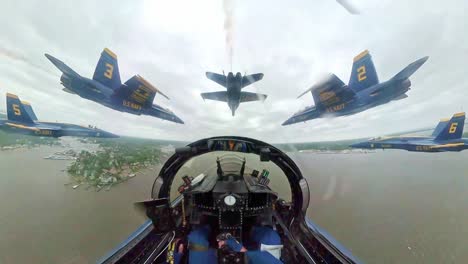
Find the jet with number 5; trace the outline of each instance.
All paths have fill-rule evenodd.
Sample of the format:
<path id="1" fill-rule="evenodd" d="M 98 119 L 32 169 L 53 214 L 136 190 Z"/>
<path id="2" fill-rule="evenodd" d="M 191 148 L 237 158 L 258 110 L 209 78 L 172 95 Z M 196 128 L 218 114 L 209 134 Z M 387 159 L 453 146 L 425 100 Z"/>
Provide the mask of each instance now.
<path id="1" fill-rule="evenodd" d="M 468 138 L 462 138 L 465 119 L 465 112 L 454 114 L 451 119 L 445 119 L 441 120 L 434 130 L 430 137 L 417 137 L 413 136 L 399 137 L 384 137 L 374 138 L 367 141 L 361 142 L 351 145 L 352 148 L 373 149 L 401 149 L 409 151 L 428 152 L 438 152 L 455 151 L 459 152 L 468 148 Z"/>
<path id="2" fill-rule="evenodd" d="M 0 120 L 0 129 L 9 133 L 15 133 L 34 136 L 57 137 L 67 136 L 84 137 L 116 138 L 120 136 L 93 127 L 89 127 L 72 124 L 51 122 L 46 122 L 38 121 L 36 116 L 30 104 L 27 102 L 20 100 L 17 95 L 7 93 L 6 101 L 7 103 L 7 120 Z"/>
<path id="3" fill-rule="evenodd" d="M 415 72 L 427 61 L 428 57 L 424 57 L 410 64 L 389 80 L 384 82 L 379 81 L 371 56 L 366 49 L 354 58 L 353 63 L 352 71 L 348 85 L 344 84 L 336 75 L 331 74 L 323 81 L 313 86 L 298 97 L 298 98 L 309 92 L 311 92 L 315 105 L 298 112 L 288 119 L 281 125 L 288 125 L 317 118 L 335 116 L 351 115 L 394 100 L 400 100 L 409 96 L 405 93 L 410 90 L 411 83 L 409 77 Z"/>
<path id="4" fill-rule="evenodd" d="M 153 103 L 156 93 L 158 93 L 168 99 L 163 93 L 139 75 L 135 75 L 123 84 L 121 83 L 117 60 L 117 56 L 110 50 L 105 47 L 97 64 L 92 80 L 81 76 L 63 62 L 48 54 L 44 55 L 62 72 L 61 83 L 65 88 L 63 90 L 70 93 L 79 95 L 81 97 L 90 100 L 119 111 L 139 115 L 148 115 L 177 123 L 185 123 L 171 111 Z"/>

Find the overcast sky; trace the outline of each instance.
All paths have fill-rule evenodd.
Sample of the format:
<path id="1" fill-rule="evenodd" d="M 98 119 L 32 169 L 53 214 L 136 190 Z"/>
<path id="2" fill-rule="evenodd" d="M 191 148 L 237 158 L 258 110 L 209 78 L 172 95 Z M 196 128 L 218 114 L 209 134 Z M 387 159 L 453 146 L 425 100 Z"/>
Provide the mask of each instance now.
<path id="1" fill-rule="evenodd" d="M 3 1 L 0 11 L 0 80 L 0 94 L 15 93 L 22 99 L 31 102 L 40 120 L 92 124 L 108 131 L 122 135 L 189 141 L 216 135 L 238 135 L 256 138 L 273 143 L 315 141 L 369 137 L 436 125 L 439 119 L 468 108 L 468 21 L 464 13 L 468 8 L 468 0 L 424 0 L 418 1 L 396 0 L 354 0 L 354 4 L 362 13 L 358 16 L 351 15 L 333 0 L 284 1 L 280 0 L 250 1 L 232 1 L 233 72 L 251 73 L 264 72 L 265 78 L 244 90 L 269 94 L 267 101 L 241 104 L 233 118 L 226 102 L 203 101 L 199 93 L 224 89 L 205 77 L 205 71 L 222 72 L 231 70 L 226 50 L 225 14 L 222 1 L 93 1 L 41 1 Z M 371 52 L 380 80 L 385 81 L 413 61 L 427 55 L 430 59 L 411 78 L 412 86 L 407 99 L 393 102 L 351 116 L 316 120 L 284 127 L 280 124 L 294 113 L 313 103 L 311 95 L 295 98 L 329 71 L 348 83 L 353 57 L 365 49 Z M 43 56 L 46 52 L 62 60 L 83 76 L 91 77 L 103 47 L 108 47 L 117 54 L 122 82 L 136 74 L 141 75 L 169 96 L 171 101 L 157 95 L 154 103 L 169 108 L 185 121 L 185 126 L 147 116 L 137 116 L 119 112 L 62 91 L 58 70 Z M 5 99 L 0 101 L 0 111 L 5 111 Z"/>

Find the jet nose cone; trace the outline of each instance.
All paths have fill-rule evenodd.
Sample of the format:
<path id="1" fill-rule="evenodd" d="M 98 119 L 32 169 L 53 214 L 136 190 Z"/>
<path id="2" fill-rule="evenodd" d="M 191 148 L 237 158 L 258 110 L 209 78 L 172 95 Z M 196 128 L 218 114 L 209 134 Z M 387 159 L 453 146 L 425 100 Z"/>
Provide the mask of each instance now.
<path id="1" fill-rule="evenodd" d="M 183 124 L 184 124 L 184 121 L 178 117 L 174 115 L 173 116 L 172 121 L 176 123 Z"/>
<path id="2" fill-rule="evenodd" d="M 429 56 L 426 56 L 416 61 L 415 64 L 420 65 L 424 64 L 429 58 Z"/>
<path id="3" fill-rule="evenodd" d="M 118 138 L 121 136 L 105 131 L 101 130 L 97 132 L 97 137 L 108 138 Z"/>
<path id="4" fill-rule="evenodd" d="M 54 63 L 58 60 L 57 59 L 49 54 L 46 53 L 44 54 L 47 59 Z"/>
<path id="5" fill-rule="evenodd" d="M 282 123 L 282 127 L 283 126 L 289 125 L 293 123 L 291 119 L 291 118 L 287 120 Z"/>

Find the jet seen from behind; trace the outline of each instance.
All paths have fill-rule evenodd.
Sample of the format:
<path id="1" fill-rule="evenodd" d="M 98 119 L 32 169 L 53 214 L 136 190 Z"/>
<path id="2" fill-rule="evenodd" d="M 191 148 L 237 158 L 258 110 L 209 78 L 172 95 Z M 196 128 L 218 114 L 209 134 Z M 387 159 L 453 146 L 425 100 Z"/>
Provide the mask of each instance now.
<path id="1" fill-rule="evenodd" d="M 373 149 L 401 149 L 410 151 L 427 152 L 432 152 L 461 151 L 468 148 L 468 138 L 462 138 L 465 119 L 465 112 L 453 114 L 455 115 L 450 119 L 441 120 L 434 130 L 430 137 L 414 137 L 409 136 L 405 137 L 384 137 L 372 139 L 351 145 L 352 148 Z"/>
<path id="2" fill-rule="evenodd" d="M 65 88 L 63 90 L 70 93 L 79 95 L 81 97 L 99 103 L 112 109 L 137 115 L 148 115 L 177 123 L 185 123 L 171 111 L 153 103 L 156 92 L 169 99 L 169 98 L 139 75 L 135 75 L 123 84 L 121 83 L 116 55 L 106 47 L 102 53 L 97 65 L 92 80 L 81 76 L 64 63 L 56 58 L 48 54 L 44 55 L 62 72 L 61 83 Z"/>
<path id="3" fill-rule="evenodd" d="M 315 105 L 296 113 L 281 125 L 288 125 L 317 118 L 332 116 L 336 116 L 351 115 L 394 100 L 399 100 L 408 97 L 406 93 L 410 88 L 411 84 L 409 77 L 425 63 L 428 57 L 424 57 L 410 64 L 396 75 L 387 81 L 380 83 L 370 54 L 367 49 L 354 58 L 351 76 L 347 86 L 336 75 L 332 74 L 323 81 L 313 86 L 298 97 L 298 98 L 311 91 Z"/>
<path id="4" fill-rule="evenodd" d="M 240 91 L 244 88 L 249 85 L 262 79 L 264 75 L 263 73 L 258 73 L 244 76 L 238 71 L 235 76 L 232 72 L 229 72 L 227 76 L 215 73 L 210 72 L 206 72 L 207 78 L 213 81 L 226 88 L 227 88 L 227 91 L 223 91 L 204 93 L 200 93 L 203 99 L 215 100 L 229 103 L 228 105 L 232 112 L 232 116 L 234 116 L 236 110 L 239 106 L 239 104 L 244 102 L 259 101 L 264 101 L 268 95 Z"/>
<path id="5" fill-rule="evenodd" d="M 95 128 L 87 127 L 72 124 L 49 122 L 39 122 L 31 106 L 28 102 L 22 101 L 14 94 L 7 93 L 7 120 L 0 120 L 0 129 L 10 133 L 14 133 L 37 136 L 58 137 L 66 136 L 85 137 L 115 138 L 120 136 Z"/>

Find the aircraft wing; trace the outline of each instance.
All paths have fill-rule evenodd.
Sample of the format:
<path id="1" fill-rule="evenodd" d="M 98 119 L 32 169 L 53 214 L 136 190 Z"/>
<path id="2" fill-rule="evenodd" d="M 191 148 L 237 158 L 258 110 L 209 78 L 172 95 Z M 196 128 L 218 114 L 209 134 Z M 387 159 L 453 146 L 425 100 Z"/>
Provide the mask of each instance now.
<path id="1" fill-rule="evenodd" d="M 427 61 L 429 57 L 427 56 L 424 57 L 410 64 L 393 77 L 392 79 L 401 80 L 408 78 L 414 73 Z"/>
<path id="2" fill-rule="evenodd" d="M 69 75 L 76 76 L 81 76 L 63 62 L 60 60 L 46 53 L 45 56 L 62 72 Z"/>
<path id="3" fill-rule="evenodd" d="M 242 84 L 241 88 L 243 88 L 253 83 L 263 79 L 264 74 L 262 73 L 258 73 L 254 74 L 248 75 L 242 77 Z"/>
<path id="4" fill-rule="evenodd" d="M 211 72 L 206 72 L 206 77 L 211 80 L 215 82 L 224 87 L 226 87 L 226 76 L 219 74 Z"/>
<path id="5" fill-rule="evenodd" d="M 334 74 L 330 74 L 330 75 L 326 77 L 326 78 L 314 85 L 304 92 L 297 97 L 298 98 L 302 97 L 305 94 L 316 89 L 326 87 L 324 86 L 331 87 L 341 87 L 345 85 L 343 81 L 340 79 Z"/>
<path id="6" fill-rule="evenodd" d="M 267 95 L 263 94 L 247 92 L 241 92 L 240 102 L 243 103 L 243 102 L 260 101 L 264 101 L 267 97 Z"/>
<path id="7" fill-rule="evenodd" d="M 201 95 L 203 99 L 214 100 L 218 101 L 227 102 L 228 100 L 228 96 L 226 91 L 219 91 L 219 92 L 201 93 Z"/>

